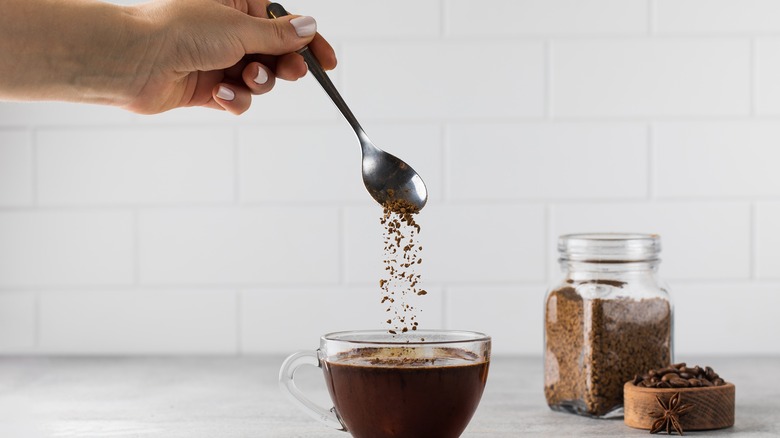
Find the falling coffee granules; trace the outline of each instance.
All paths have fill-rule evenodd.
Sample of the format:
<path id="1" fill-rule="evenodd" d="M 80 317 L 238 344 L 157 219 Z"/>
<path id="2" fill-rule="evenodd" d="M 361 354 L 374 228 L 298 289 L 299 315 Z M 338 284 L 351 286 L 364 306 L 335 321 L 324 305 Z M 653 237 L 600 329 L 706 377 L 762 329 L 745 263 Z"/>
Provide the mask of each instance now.
<path id="1" fill-rule="evenodd" d="M 386 323 L 390 326 L 389 331 L 392 335 L 417 330 L 419 324 L 417 318 L 419 310 L 409 303 L 412 296 L 422 296 L 428 294 L 420 285 L 421 276 L 416 270 L 422 262 L 421 254 L 422 248 L 418 240 L 420 226 L 414 219 L 419 210 L 406 200 L 393 198 L 393 192 L 388 190 L 388 199 L 383 206 L 383 215 L 380 222 L 384 227 L 383 237 L 384 243 L 384 260 L 385 272 L 379 283 L 382 294 L 381 303 L 386 306 L 387 319 Z"/>
<path id="2" fill-rule="evenodd" d="M 557 410 L 563 410 L 591 416 L 602 417 L 621 407 L 623 403 L 623 385 L 638 373 L 649 369 L 665 367 L 671 360 L 671 311 L 668 301 L 658 298 L 633 299 L 624 297 L 609 299 L 585 298 L 576 291 L 576 283 L 551 292 L 547 302 L 545 329 L 546 348 L 545 357 L 545 394 L 550 407 Z"/>

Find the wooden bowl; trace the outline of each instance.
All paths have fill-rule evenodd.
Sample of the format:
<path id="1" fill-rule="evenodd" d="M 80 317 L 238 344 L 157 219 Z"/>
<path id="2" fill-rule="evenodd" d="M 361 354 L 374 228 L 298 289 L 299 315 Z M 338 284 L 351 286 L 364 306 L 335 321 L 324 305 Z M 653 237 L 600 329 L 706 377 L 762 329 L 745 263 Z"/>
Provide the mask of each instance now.
<path id="1" fill-rule="evenodd" d="M 686 404 L 694 406 L 678 418 L 683 431 L 694 430 L 706 430 L 726 428 L 734 425 L 735 417 L 735 386 L 730 383 L 720 386 L 685 388 L 655 388 L 637 387 L 630 381 L 624 385 L 624 423 L 630 427 L 649 430 L 656 419 L 650 413 L 661 410 L 656 395 L 668 406 L 669 399 L 676 393 L 680 393 L 680 405 Z"/>

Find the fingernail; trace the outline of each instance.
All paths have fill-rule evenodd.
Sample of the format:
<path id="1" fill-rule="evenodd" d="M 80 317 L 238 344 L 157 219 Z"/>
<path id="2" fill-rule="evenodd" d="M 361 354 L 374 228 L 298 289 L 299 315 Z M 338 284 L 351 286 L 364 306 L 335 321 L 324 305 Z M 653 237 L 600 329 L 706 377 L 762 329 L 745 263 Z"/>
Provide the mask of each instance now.
<path id="1" fill-rule="evenodd" d="M 307 16 L 300 16 L 302 17 L 297 17 L 291 20 L 290 21 L 299 37 L 308 37 L 314 35 L 316 32 L 316 22 L 313 17 Z"/>
<path id="2" fill-rule="evenodd" d="M 217 97 L 223 100 L 230 101 L 231 101 L 235 98 L 235 94 L 234 91 L 224 86 L 220 86 L 217 93 Z"/>
<path id="3" fill-rule="evenodd" d="M 254 78 L 254 82 L 259 85 L 265 84 L 268 80 L 269 78 L 268 74 L 262 67 L 258 67 L 258 71 L 257 76 Z"/>

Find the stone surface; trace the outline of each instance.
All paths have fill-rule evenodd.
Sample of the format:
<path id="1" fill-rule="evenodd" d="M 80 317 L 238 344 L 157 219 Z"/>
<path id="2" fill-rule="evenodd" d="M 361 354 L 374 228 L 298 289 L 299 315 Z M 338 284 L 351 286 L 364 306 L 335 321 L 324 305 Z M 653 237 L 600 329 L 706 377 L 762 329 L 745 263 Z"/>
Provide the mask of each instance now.
<path id="1" fill-rule="evenodd" d="M 0 436 L 20 438 L 55 437 L 115 437 L 260 438 L 347 437 L 343 433 L 329 430 L 308 417 L 285 398 L 278 389 L 277 374 L 282 358 L 275 356 L 250 357 L 54 358 L 0 358 Z M 648 432 L 629 428 L 620 420 L 595 420 L 551 411 L 547 408 L 542 391 L 542 363 L 540 358 L 494 358 L 482 404 L 462 438 L 505 438 L 523 436 L 614 437 L 648 437 Z M 710 365 L 737 386 L 736 427 L 712 432 L 692 432 L 690 436 L 780 437 L 780 381 L 770 378 L 780 366 L 780 358 L 695 358 L 690 364 Z M 300 369 L 300 387 L 320 403 L 327 403 L 327 394 L 318 369 Z"/>

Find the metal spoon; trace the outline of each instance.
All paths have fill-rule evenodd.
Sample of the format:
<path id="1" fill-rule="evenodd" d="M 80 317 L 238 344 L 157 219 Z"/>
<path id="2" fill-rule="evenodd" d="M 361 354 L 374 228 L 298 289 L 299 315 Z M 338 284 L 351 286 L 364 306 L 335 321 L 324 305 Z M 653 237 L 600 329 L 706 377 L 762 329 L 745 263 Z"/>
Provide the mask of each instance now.
<path id="1" fill-rule="evenodd" d="M 307 46 L 297 51 L 303 57 L 310 71 L 346 119 L 355 132 L 360 142 L 362 153 L 362 176 L 365 187 L 373 198 L 383 206 L 389 199 L 404 200 L 420 210 L 425 206 L 428 197 L 426 187 L 421 177 L 406 163 L 393 155 L 382 150 L 373 144 L 329 78 L 312 52 Z M 267 8 L 269 15 L 275 19 L 289 14 L 279 3 L 270 3 Z"/>

